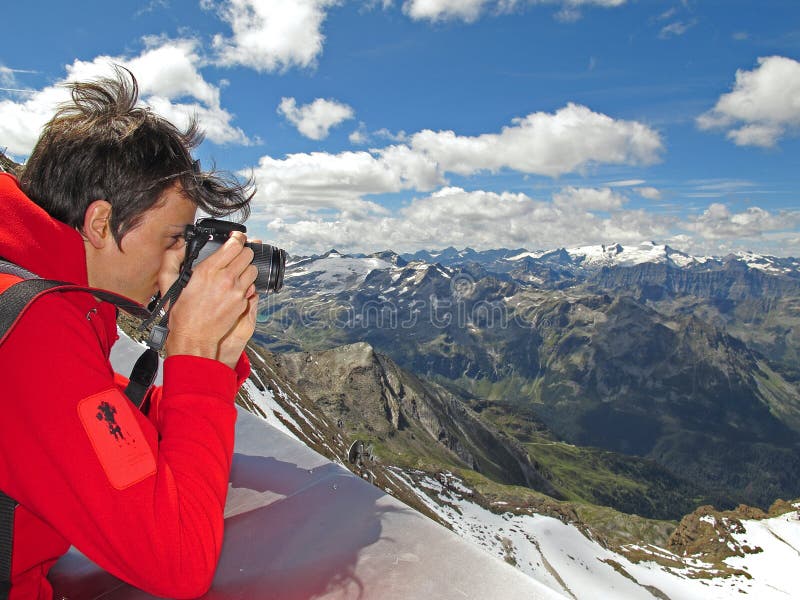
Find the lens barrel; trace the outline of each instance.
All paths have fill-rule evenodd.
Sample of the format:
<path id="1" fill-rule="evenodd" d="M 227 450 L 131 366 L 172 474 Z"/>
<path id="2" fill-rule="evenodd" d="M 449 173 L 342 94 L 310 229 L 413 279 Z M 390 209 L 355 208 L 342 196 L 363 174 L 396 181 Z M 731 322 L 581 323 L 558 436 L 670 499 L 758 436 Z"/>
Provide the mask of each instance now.
<path id="1" fill-rule="evenodd" d="M 219 249 L 226 242 L 231 232 L 236 231 L 247 232 L 243 225 L 211 218 L 199 219 L 194 225 L 186 225 L 185 236 L 187 241 L 185 261 L 191 266 L 197 265 Z M 284 250 L 270 245 L 254 242 L 248 242 L 244 244 L 253 250 L 254 256 L 252 263 L 258 270 L 258 275 L 254 283 L 257 293 L 277 292 L 283 287 L 285 264 L 287 255 Z"/>
<path id="2" fill-rule="evenodd" d="M 258 275 L 255 282 L 256 293 L 276 292 L 280 290 L 283 284 L 286 256 L 286 252 L 282 249 L 277 248 L 268 244 L 252 242 L 247 242 L 245 245 L 253 250 L 254 254 L 252 264 L 256 266 L 258 270 Z"/>

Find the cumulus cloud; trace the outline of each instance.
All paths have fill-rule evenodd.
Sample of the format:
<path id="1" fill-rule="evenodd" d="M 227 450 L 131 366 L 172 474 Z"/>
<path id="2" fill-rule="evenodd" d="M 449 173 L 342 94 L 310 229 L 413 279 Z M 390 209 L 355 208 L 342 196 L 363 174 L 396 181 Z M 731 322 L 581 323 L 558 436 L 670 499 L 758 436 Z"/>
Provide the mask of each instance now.
<path id="1" fill-rule="evenodd" d="M 504 127 L 500 134 L 485 134 L 473 137 L 460 136 L 451 131 L 437 131 L 425 130 L 410 137 L 410 144 L 413 149 L 430 157 L 440 165 L 442 170 L 462 174 L 470 174 L 485 170 L 492 171 L 507 168 L 521 172 L 555 177 L 596 164 L 651 164 L 657 162 L 663 147 L 660 135 L 649 127 L 634 121 L 616 120 L 606 115 L 594 112 L 586 107 L 571 103 L 553 114 L 538 112 L 514 120 L 512 126 Z"/>
<path id="2" fill-rule="evenodd" d="M 460 20 L 466 22 L 474 22 L 485 13 L 504 14 L 528 5 L 537 4 L 554 4 L 560 6 L 560 10 L 556 14 L 557 18 L 564 21 L 574 21 L 581 17 L 580 9 L 584 6 L 617 7 L 625 4 L 627 0 L 406 0 L 403 4 L 403 11 L 414 20 L 442 21 L 451 20 Z M 387 7 L 385 1 L 382 6 Z"/>
<path id="3" fill-rule="evenodd" d="M 633 188 L 633 189 L 641 196 L 649 200 L 660 200 L 662 196 L 661 192 L 656 188 L 647 186 Z"/>
<path id="4" fill-rule="evenodd" d="M 246 66 L 261 72 L 281 71 L 293 67 L 309 67 L 314 65 L 323 48 L 324 38 L 322 26 L 327 16 L 327 10 L 340 3 L 340 0 L 227 0 L 218 8 L 220 16 L 231 26 L 232 34 L 229 38 L 220 33 L 213 37 L 213 45 L 218 54 L 217 61 L 222 66 Z"/>
<path id="5" fill-rule="evenodd" d="M 354 117 L 354 112 L 351 107 L 333 100 L 318 98 L 311 103 L 298 107 L 295 98 L 284 97 L 278 108 L 278 113 L 282 115 L 291 123 L 296 126 L 299 132 L 306 137 L 315 140 L 321 140 L 327 137 L 331 128 L 345 121 Z"/>
<path id="6" fill-rule="evenodd" d="M 800 122 L 800 62 L 780 56 L 758 58 L 758 67 L 751 71 L 737 70 L 733 91 L 722 95 L 713 109 L 698 117 L 697 124 L 702 129 L 718 129 L 727 130 L 727 137 L 738 145 L 768 147 L 774 147 L 780 138 L 788 133 L 797 133 Z"/>
<path id="7" fill-rule="evenodd" d="M 519 247 L 546 249 L 606 243 L 638 244 L 643 240 L 661 240 L 682 249 L 710 254 L 725 254 L 733 248 L 765 247 L 780 255 L 793 249 L 777 242 L 790 234 L 797 237 L 800 211 L 771 212 L 755 205 L 736 213 L 720 202 L 711 204 L 702 213 L 689 217 L 629 208 L 628 196 L 611 187 L 585 188 L 567 186 L 553 193 L 550 198 L 538 199 L 524 193 L 469 190 L 445 184 L 436 165 L 407 146 L 397 145 L 379 151 L 361 152 L 294 154 L 281 159 L 263 158 L 254 172 L 259 189 L 253 205 L 254 230 L 263 231 L 267 238 L 294 253 L 322 252 L 332 247 L 351 252 L 370 252 L 390 248 L 400 252 L 449 246 L 478 248 Z M 428 192 L 399 207 L 387 208 L 369 199 L 371 195 L 420 190 L 426 185 Z M 636 185 L 642 180 L 630 180 L 630 193 L 656 200 L 662 196 L 656 188 Z"/>
<path id="8" fill-rule="evenodd" d="M 568 187 L 555 194 L 553 198 L 554 204 L 566 210 L 605 211 L 609 211 L 621 208 L 627 200 L 624 196 L 613 191 L 609 188 L 584 188 Z"/>
<path id="9" fill-rule="evenodd" d="M 397 192 L 410 189 L 430 189 L 442 182 L 434 165 L 425 163 L 424 157 L 415 156 L 399 148 L 390 148 L 379 154 L 364 152 L 344 152 L 336 155 L 322 152 L 291 154 L 281 160 L 263 156 L 253 173 L 258 187 L 254 208 L 269 217 L 298 218 L 318 212 L 343 212 L 359 218 L 372 214 L 381 214 L 386 211 L 379 204 L 362 199 L 365 195 Z"/>
<path id="10" fill-rule="evenodd" d="M 667 218 L 625 208 L 626 197 L 611 188 L 564 188 L 548 201 L 536 200 L 524 194 L 469 191 L 448 185 L 447 174 L 467 175 L 504 169 L 554 177 L 600 164 L 649 164 L 657 160 L 663 147 L 659 133 L 637 122 L 617 120 L 572 103 L 556 113 L 535 113 L 516 120 L 499 132 L 469 137 L 450 131 L 424 131 L 412 134 L 384 132 L 367 133 L 365 124 L 357 129 L 356 142 L 363 137 L 394 139 L 391 145 L 366 151 L 333 153 L 294 153 L 283 158 L 263 157 L 253 172 L 258 188 L 252 216 L 274 241 L 293 251 L 320 251 L 332 246 L 348 250 L 413 249 L 446 245 L 550 247 L 556 245 L 618 241 L 631 243 L 658 237 L 666 231 Z M 430 193 L 393 212 L 368 198 L 373 195 L 409 192 Z M 620 186 L 641 186 L 643 179 L 615 182 Z M 287 103 L 287 114 L 298 106 Z"/>
<path id="11" fill-rule="evenodd" d="M 467 22 L 475 21 L 480 15 L 484 5 L 488 4 L 490 0 L 409 0 L 403 4 L 403 11 L 413 19 L 434 21 L 450 19 L 458 19 Z"/>
<path id="12" fill-rule="evenodd" d="M 615 243 L 638 244 L 645 240 L 658 240 L 680 249 L 702 255 L 723 255 L 735 250 L 756 249 L 777 255 L 800 251 L 800 239 L 796 229 L 800 221 L 799 212 L 770 212 L 755 206 L 734 214 L 725 205 L 713 204 L 699 216 L 682 221 L 667 215 L 621 208 L 602 216 L 590 211 L 573 211 L 554 200 L 538 200 L 521 193 L 482 191 L 468 191 L 458 187 L 447 187 L 414 201 L 394 213 L 373 214 L 356 218 L 343 212 L 328 216 L 310 214 L 295 221 L 277 217 L 268 224 L 270 239 L 294 253 L 321 252 L 333 247 L 350 252 L 370 252 L 390 248 L 401 253 L 450 246 L 483 249 L 503 247 L 524 247 L 533 250 Z"/>
<path id="13" fill-rule="evenodd" d="M 758 238 L 768 232 L 776 232 L 794 229 L 800 224 L 800 213 L 783 211 L 776 213 L 772 213 L 759 207 L 749 207 L 740 213 L 733 213 L 726 205 L 719 203 L 713 203 L 699 216 L 685 224 L 685 228 L 698 234 L 704 238 L 717 240 L 722 239 L 738 240 L 744 238 Z"/>
<path id="14" fill-rule="evenodd" d="M 392 230 L 403 231 L 408 240 L 427 236 L 432 225 L 411 218 L 414 227 L 406 228 L 402 222 L 417 212 L 403 213 L 404 219 L 392 219 L 379 204 L 367 199 L 370 195 L 389 194 L 407 191 L 430 192 L 438 188 L 444 188 L 429 198 L 430 202 L 416 201 L 411 205 L 418 208 L 444 206 L 449 213 L 461 216 L 468 205 L 474 211 L 483 199 L 506 210 L 490 214 L 501 215 L 514 208 L 538 206 L 529 198 L 511 195 L 491 196 L 489 192 L 476 195 L 448 187 L 447 174 L 471 175 L 484 171 L 511 169 L 519 172 L 555 176 L 603 163 L 647 164 L 656 160 L 662 147 L 659 135 L 642 124 L 616 120 L 577 105 L 569 105 L 555 114 L 535 113 L 515 121 L 499 133 L 465 137 L 451 131 L 439 132 L 428 130 L 410 135 L 404 133 L 374 132 L 373 136 L 405 141 L 366 151 L 333 154 L 322 152 L 291 154 L 283 158 L 263 157 L 253 173 L 258 187 L 253 216 L 287 237 L 283 242 L 294 247 L 343 232 L 344 222 L 362 247 L 384 247 L 385 234 L 380 223 L 390 223 Z M 583 214 L 586 222 L 604 222 L 592 211 L 619 212 L 627 198 L 609 188 L 565 188 L 539 212 L 539 221 Z M 606 224 L 604 229 L 622 236 L 630 225 L 613 226 Z M 619 186 L 638 186 L 643 180 L 616 181 Z M 507 219 L 498 230 L 518 227 Z M 286 102 L 287 114 L 297 109 L 296 104 Z M 355 139 L 359 140 L 366 127 L 360 126 Z M 462 207 L 454 206 L 457 199 L 467 202 Z M 440 219 L 430 209 L 428 213 L 431 219 Z M 338 246 L 346 247 L 344 238 L 339 238 Z M 653 232 L 645 227 L 645 237 Z"/>
<path id="15" fill-rule="evenodd" d="M 196 115 L 209 140 L 218 143 L 251 143 L 245 133 L 231 124 L 233 116 L 221 107 L 219 89 L 206 81 L 197 70 L 203 61 L 198 51 L 198 41 L 189 39 L 170 40 L 150 38 L 146 40 L 146 49 L 138 56 L 131 58 L 124 57 L 100 56 L 91 61 L 77 60 L 66 66 L 66 76 L 55 84 L 34 92 L 21 101 L 0 100 L 0 137 L 8 147 L 10 153 L 16 156 L 26 156 L 32 149 L 44 124 L 52 117 L 58 105 L 69 99 L 69 91 L 61 84 L 111 75 L 114 63 L 125 66 L 133 72 L 139 82 L 141 101 L 180 126 L 185 126 L 192 115 Z"/>
<path id="16" fill-rule="evenodd" d="M 636 122 L 618 121 L 580 106 L 570 105 L 555 114 L 536 113 L 515 121 L 500 133 L 468 137 L 460 136 L 451 131 L 439 132 L 428 130 L 411 135 L 375 132 L 375 137 L 388 137 L 407 141 L 367 151 L 333 154 L 322 152 L 291 154 L 282 159 L 264 156 L 255 170 L 260 199 L 270 214 L 291 218 L 319 210 L 359 212 L 374 211 L 377 204 L 363 200 L 363 196 L 412 190 L 426 192 L 447 184 L 447 173 L 466 175 L 507 168 L 526 173 L 556 176 L 599 163 L 630 164 L 655 162 L 661 145 L 659 134 Z M 562 200 L 586 207 L 601 206 L 604 211 L 622 205 L 622 197 L 606 189 L 592 192 L 582 191 L 565 192 Z M 290 116 L 301 110 L 288 98 L 283 111 Z"/>
<path id="17" fill-rule="evenodd" d="M 588 211 L 577 211 L 556 201 L 537 200 L 520 193 L 482 191 L 468 191 L 458 187 L 445 187 L 425 197 L 417 199 L 393 214 L 375 215 L 355 220 L 340 213 L 328 218 L 310 215 L 293 222 L 285 219 L 275 219 L 268 225 L 272 236 L 291 251 L 323 251 L 331 247 L 355 251 L 373 251 L 389 248 L 399 251 L 413 251 L 422 248 L 439 248 L 450 245 L 461 247 L 468 246 L 485 249 L 501 247 L 554 248 L 566 245 L 585 245 L 603 242 L 638 243 L 642 240 L 663 237 L 669 230 L 671 221 L 668 217 L 651 215 L 642 211 L 616 211 L 607 216 L 600 216 Z"/>
<path id="18" fill-rule="evenodd" d="M 393 132 L 385 128 L 380 129 L 375 131 L 369 132 L 365 123 L 360 121 L 358 128 L 350 134 L 349 141 L 355 145 L 365 145 L 370 143 L 374 140 L 387 140 L 393 142 L 397 142 L 404 143 L 408 141 L 409 137 L 405 131 L 401 130 L 397 132 Z"/>
<path id="19" fill-rule="evenodd" d="M 351 144 L 356 145 L 364 145 L 368 143 L 370 138 L 367 129 L 365 122 L 360 122 L 357 129 L 349 134 L 348 138 Z"/>

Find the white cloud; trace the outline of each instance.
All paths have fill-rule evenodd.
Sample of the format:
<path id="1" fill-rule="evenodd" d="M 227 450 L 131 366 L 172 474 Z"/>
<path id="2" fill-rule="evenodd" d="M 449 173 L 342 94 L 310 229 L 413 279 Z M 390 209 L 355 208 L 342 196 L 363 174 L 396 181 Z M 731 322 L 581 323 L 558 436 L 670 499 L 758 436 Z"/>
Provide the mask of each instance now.
<path id="1" fill-rule="evenodd" d="M 627 198 L 610 187 L 596 188 L 564 187 L 547 199 L 536 199 L 523 193 L 470 190 L 442 184 L 437 167 L 406 146 L 392 146 L 386 149 L 361 152 L 294 154 L 279 160 L 264 157 L 255 172 L 259 190 L 253 208 L 254 230 L 261 227 L 266 238 L 294 253 L 322 252 L 332 247 L 351 252 L 370 252 L 389 248 L 403 252 L 452 246 L 485 249 L 504 246 L 540 249 L 608 243 L 637 244 L 644 240 L 664 240 L 675 247 L 710 254 L 725 254 L 733 248 L 765 247 L 780 255 L 800 248 L 778 243 L 797 236 L 800 212 L 771 212 L 755 206 L 736 213 L 723 204 L 712 203 L 703 213 L 683 219 L 672 213 L 656 213 L 627 207 Z M 439 189 L 392 210 L 368 199 L 370 195 L 419 190 L 424 185 Z M 657 188 L 636 186 L 631 191 L 656 201 L 662 196 Z"/>
<path id="2" fill-rule="evenodd" d="M 291 154 L 281 159 L 264 156 L 254 172 L 258 190 L 254 207 L 254 218 L 270 223 L 272 229 L 287 237 L 285 243 L 298 247 L 312 240 L 311 231 L 320 241 L 337 231 L 343 235 L 344 230 L 330 227 L 331 223 L 350 223 L 348 231 L 358 231 L 359 247 L 384 247 L 382 226 L 389 218 L 385 209 L 366 198 L 372 195 L 412 191 L 427 192 L 447 184 L 447 173 L 467 175 L 506 168 L 521 172 L 555 176 L 600 163 L 649 163 L 655 161 L 662 147 L 659 134 L 636 122 L 618 121 L 580 106 L 570 105 L 554 114 L 536 113 L 520 119 L 497 134 L 463 137 L 451 132 L 424 131 L 409 136 L 404 133 L 374 132 L 374 137 L 390 137 L 407 141 L 367 151 L 332 154 L 323 152 Z M 607 188 L 566 188 L 557 195 L 544 212 L 538 208 L 541 219 L 568 219 L 580 212 L 588 223 L 597 220 L 592 211 L 619 212 L 627 198 Z M 465 209 L 473 210 L 483 199 L 505 209 L 491 214 L 501 216 L 513 207 L 532 207 L 531 201 L 513 204 L 510 199 L 523 196 L 502 195 L 499 201 L 489 192 L 476 195 L 447 187 L 432 197 L 434 204 L 416 201 L 411 206 L 437 207 L 443 204 L 451 215 L 463 215 Z M 413 227 L 407 228 L 400 220 L 390 220 L 392 230 L 403 231 L 407 239 L 393 242 L 395 247 L 426 235 L 433 225 L 412 219 Z M 507 220 L 485 236 L 498 235 L 500 230 L 530 226 L 524 222 L 519 225 Z M 627 231 L 624 226 L 603 225 L 610 233 Z M 642 184 L 644 180 L 626 180 L 616 184 L 631 186 Z M 285 112 L 292 114 L 298 107 L 287 101 Z M 366 126 L 360 126 L 355 139 L 365 134 Z M 432 220 L 440 217 L 429 209 L 427 213 Z M 362 231 L 360 227 L 366 222 L 372 229 Z M 468 204 L 454 206 L 458 198 Z M 339 238 L 338 246 L 345 246 L 345 238 Z M 303 230 L 310 236 L 305 237 L 296 232 Z M 653 232 L 644 228 L 645 238 Z M 452 219 L 441 217 L 453 226 Z M 405 218 L 417 213 L 404 213 Z"/>
<path id="3" fill-rule="evenodd" d="M 783 211 L 779 213 L 772 213 L 759 207 L 749 207 L 740 213 L 732 213 L 726 205 L 719 203 L 712 203 L 702 214 L 686 223 L 685 228 L 698 234 L 704 238 L 716 240 L 720 239 L 737 240 L 744 238 L 758 238 L 769 232 L 780 232 L 795 229 L 800 223 L 800 213 Z"/>
<path id="4" fill-rule="evenodd" d="M 322 27 L 329 8 L 339 4 L 339 0 L 226 0 L 219 9 L 220 15 L 232 28 L 232 38 L 217 34 L 213 40 L 213 45 L 218 53 L 218 63 L 224 66 L 246 66 L 262 72 L 285 70 L 291 67 L 309 67 L 314 65 L 323 48 L 324 37 Z"/>
<path id="5" fill-rule="evenodd" d="M 734 142 L 737 146 L 757 146 L 765 148 L 773 147 L 784 130 L 778 125 L 760 124 L 748 124 L 732 130 L 727 133 L 726 137 Z"/>
<path id="6" fill-rule="evenodd" d="M 428 191 L 445 182 L 441 167 L 433 158 L 422 153 L 417 152 L 405 145 L 394 145 L 380 150 L 374 150 L 393 171 L 399 174 L 405 188 L 423 191 Z"/>
<path id="7" fill-rule="evenodd" d="M 19 73 L 26 74 L 35 74 L 37 71 L 30 70 L 10 68 L 0 63 L 0 86 L 4 87 L 6 91 L 28 91 L 23 89 L 22 90 L 18 89 L 20 86 L 15 75 Z"/>
<path id="8" fill-rule="evenodd" d="M 282 115 L 291 123 L 296 126 L 299 132 L 306 137 L 315 140 L 321 140 L 327 137 L 330 129 L 344 121 L 354 117 L 354 112 L 351 107 L 333 100 L 318 98 L 311 103 L 298 107 L 295 99 L 284 97 L 278 108 L 278 113 Z"/>
<path id="9" fill-rule="evenodd" d="M 604 218 L 587 211 L 576 211 L 557 202 L 536 200 L 524 194 L 507 192 L 469 191 L 456 187 L 446 187 L 426 197 L 417 199 L 393 214 L 372 215 L 356 219 L 340 214 L 331 216 L 309 215 L 294 222 L 281 218 L 270 221 L 268 228 L 270 238 L 292 252 L 323 251 L 333 246 L 347 251 L 373 251 L 389 248 L 399 251 L 413 251 L 422 248 L 439 248 L 451 245 L 458 247 L 470 246 L 481 249 L 502 247 L 554 248 L 566 245 L 585 245 L 613 241 L 638 244 L 642 240 L 664 237 L 669 231 L 671 219 L 663 216 L 654 216 L 643 211 L 616 211 Z"/>
<path id="10" fill-rule="evenodd" d="M 774 146 L 783 135 L 796 132 L 800 124 L 800 62 L 780 56 L 758 58 L 758 67 L 751 71 L 737 70 L 733 91 L 722 95 L 713 109 L 697 118 L 697 124 L 702 129 L 728 129 L 727 137 L 739 145 Z"/>
<path id="11" fill-rule="evenodd" d="M 147 38 L 145 51 L 133 58 L 100 56 L 91 61 L 77 60 L 66 66 L 66 77 L 57 83 L 31 94 L 22 101 L 0 100 L 0 137 L 8 147 L 10 153 L 19 157 L 29 154 L 38 138 L 42 127 L 53 115 L 58 105 L 69 99 L 69 91 L 60 84 L 112 75 L 112 64 L 118 64 L 129 68 L 138 79 L 142 103 L 150 106 L 159 114 L 181 126 L 187 123 L 191 115 L 197 115 L 201 128 L 205 130 L 208 139 L 217 143 L 251 143 L 242 129 L 231 126 L 232 115 L 221 107 L 219 89 L 206 81 L 197 69 L 204 63 L 198 51 L 199 44 L 196 40 L 186 39 L 171 40 Z"/>
<path id="12" fill-rule="evenodd" d="M 631 179 L 627 180 L 619 180 L 606 183 L 610 187 L 631 187 L 640 185 L 646 182 L 640 179 Z"/>
<path id="13" fill-rule="evenodd" d="M 436 132 L 428 130 L 409 136 L 404 133 L 375 132 L 375 136 L 391 137 L 408 141 L 366 151 L 333 154 L 322 152 L 291 154 L 282 159 L 264 156 L 255 171 L 258 190 L 257 203 L 265 207 L 265 214 L 287 219 L 297 218 L 318 212 L 346 211 L 352 214 L 379 213 L 376 203 L 363 200 L 366 195 L 394 193 L 409 190 L 426 192 L 447 184 L 447 173 L 467 175 L 506 168 L 522 172 L 556 176 L 597 163 L 648 163 L 656 160 L 661 144 L 658 134 L 637 122 L 618 121 L 579 106 L 570 105 L 555 114 L 536 113 L 515 122 L 500 133 L 469 137 L 458 136 L 453 132 Z M 564 192 L 562 200 L 591 209 L 611 210 L 622 205 L 624 197 L 606 190 Z M 283 111 L 291 116 L 302 111 L 288 98 Z M 364 128 L 360 127 L 356 134 L 358 140 Z M 641 180 L 626 182 L 634 185 Z"/>
<path id="14" fill-rule="evenodd" d="M 697 24 L 698 20 L 692 20 L 687 22 L 681 21 L 677 21 L 669 24 L 663 27 L 662 28 L 659 33 L 659 38 L 664 39 L 668 39 L 672 37 L 682 36 L 691 28 Z"/>
<path id="15" fill-rule="evenodd" d="M 424 159 L 399 149 L 391 148 L 376 156 L 368 152 L 344 152 L 336 155 L 320 152 L 305 154 L 291 154 L 281 160 L 263 156 L 254 172 L 258 191 L 255 200 L 255 209 L 269 217 L 292 218 L 307 217 L 316 212 L 345 212 L 351 215 L 383 214 L 386 210 L 376 203 L 363 200 L 364 195 L 398 192 L 409 189 L 429 189 L 441 182 L 434 164 L 425 166 Z"/>
<path id="16" fill-rule="evenodd" d="M 442 21 L 451 20 L 459 20 L 469 23 L 475 21 L 485 13 L 503 14 L 531 4 L 555 4 L 560 6 L 560 10 L 556 14 L 557 18 L 564 21 L 574 21 L 581 17 L 580 8 L 584 6 L 617 7 L 625 4 L 627 0 L 406 0 L 403 4 L 403 11 L 414 20 Z M 382 4 L 386 8 L 387 2 Z"/>
<path id="17" fill-rule="evenodd" d="M 9 88 L 13 88 L 17 86 L 15 74 L 14 70 L 4 66 L 5 65 L 0 64 L 0 85 Z"/>
<path id="18" fill-rule="evenodd" d="M 584 169 L 593 164 L 651 164 L 656 162 L 663 147 L 659 133 L 636 121 L 616 120 L 582 106 L 571 103 L 553 114 L 539 112 L 514 120 L 512 126 L 506 127 L 498 134 L 485 134 L 474 137 L 459 136 L 453 132 L 424 130 L 410 137 L 411 148 L 427 155 L 439 164 L 443 171 L 465 174 L 509 168 L 521 172 L 556 177 L 566 173 Z"/>
<path id="19" fill-rule="evenodd" d="M 626 203 L 627 199 L 622 195 L 612 191 L 610 188 L 586 188 L 566 187 L 553 196 L 553 200 L 554 204 L 566 210 L 601 211 L 609 211 L 621 208 Z"/>
<path id="20" fill-rule="evenodd" d="M 358 129 L 352 132 L 349 137 L 350 142 L 355 145 L 363 145 L 371 143 L 375 138 L 395 142 L 404 143 L 409 140 L 409 136 L 405 131 L 401 130 L 397 132 L 393 132 L 385 128 L 380 129 L 372 132 L 369 132 L 365 123 L 360 121 Z"/>
<path id="21" fill-rule="evenodd" d="M 381 128 L 372 134 L 376 137 L 381 138 L 389 140 L 393 142 L 406 142 L 409 137 L 405 131 L 401 130 L 395 133 L 385 128 Z"/>
<path id="22" fill-rule="evenodd" d="M 475 21 L 480 15 L 484 5 L 488 4 L 490 0 L 409 0 L 403 4 L 403 11 L 413 19 L 434 21 L 450 19 L 458 19 L 468 22 Z"/>
<path id="23" fill-rule="evenodd" d="M 348 138 L 351 144 L 356 145 L 364 145 L 368 143 L 370 138 L 367 129 L 365 122 L 359 122 L 358 128 L 351 133 Z"/>
<path id="24" fill-rule="evenodd" d="M 637 187 L 633 189 L 641 196 L 649 200 L 660 200 L 662 196 L 661 192 L 656 188 L 648 186 L 642 187 Z"/>
<path id="25" fill-rule="evenodd" d="M 659 15 L 654 18 L 657 20 L 667 20 L 673 17 L 677 13 L 678 9 L 677 7 L 673 7 L 668 9 Z"/>
<path id="26" fill-rule="evenodd" d="M 28 99 L 18 102 L 11 100 L 0 100 L 0 139 L 10 154 L 19 157 L 27 156 L 35 144 L 45 123 L 52 117 L 58 104 L 68 99 L 67 94 L 62 90 L 52 86 L 32 95 Z"/>

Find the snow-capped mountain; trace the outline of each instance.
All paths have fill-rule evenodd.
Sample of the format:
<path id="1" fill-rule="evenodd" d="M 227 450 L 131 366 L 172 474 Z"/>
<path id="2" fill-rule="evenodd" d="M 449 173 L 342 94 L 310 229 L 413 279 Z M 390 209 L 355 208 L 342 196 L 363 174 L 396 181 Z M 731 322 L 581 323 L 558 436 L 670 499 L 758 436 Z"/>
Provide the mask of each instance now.
<path id="1" fill-rule="evenodd" d="M 372 293 L 379 299 L 392 301 L 396 298 L 426 301 L 434 290 L 428 285 L 436 279 L 454 281 L 461 285 L 467 279 L 474 283 L 489 277 L 525 288 L 564 289 L 588 285 L 608 291 L 637 295 L 656 300 L 688 294 L 705 298 L 729 298 L 736 302 L 749 298 L 792 296 L 800 290 L 800 263 L 797 259 L 772 257 L 749 252 L 742 252 L 724 257 L 693 256 L 664 245 L 645 242 L 637 245 L 624 246 L 619 244 L 564 248 L 550 251 L 500 250 L 477 252 L 468 248 L 461 251 L 450 249 L 433 253 L 423 252 L 402 256 L 390 251 L 368 255 L 346 255 L 332 250 L 320 256 L 305 257 L 287 265 L 284 296 L 327 297 L 361 291 Z"/>
<path id="2" fill-rule="evenodd" d="M 679 268 L 683 268 L 707 262 L 709 259 L 705 257 L 696 258 L 665 245 L 658 245 L 653 242 L 647 242 L 634 246 L 623 246 L 619 244 L 581 247 L 565 250 L 575 263 L 585 267 L 624 266 L 631 266 L 646 263 L 665 264 Z"/>
<path id="3" fill-rule="evenodd" d="M 503 500 L 486 507 L 477 502 L 475 491 L 452 473 L 441 473 L 435 477 L 419 472 L 394 469 L 397 479 L 404 481 L 425 504 L 463 537 L 492 554 L 514 565 L 532 578 L 573 599 L 651 599 L 712 600 L 751 598 L 762 600 L 794 598 L 797 593 L 796 570 L 800 565 L 800 502 L 779 517 L 746 519 L 710 510 L 701 510 L 684 521 L 701 522 L 705 529 L 697 538 L 707 538 L 707 551 L 685 556 L 667 548 L 634 542 L 617 547 L 564 520 L 509 506 Z"/>
<path id="4" fill-rule="evenodd" d="M 781 258 L 762 255 L 751 252 L 738 252 L 725 258 L 728 260 L 733 260 L 744 264 L 751 269 L 756 269 L 772 275 L 797 275 L 800 271 L 800 261 L 794 258 Z"/>
<path id="5" fill-rule="evenodd" d="M 395 266 L 392 262 L 383 258 L 375 257 L 358 257 L 343 255 L 334 249 L 318 257 L 311 257 L 288 263 L 285 278 L 285 285 L 297 288 L 306 288 L 312 286 L 320 292 L 329 293 L 334 293 L 357 288 L 362 284 L 369 273 L 375 270 L 389 269 Z"/>
<path id="6" fill-rule="evenodd" d="M 800 276 L 800 263 L 797 259 L 773 257 L 750 252 L 739 252 L 722 257 L 693 256 L 664 244 L 657 244 L 651 240 L 633 245 L 624 245 L 617 243 L 578 247 L 531 251 L 522 249 L 514 250 L 499 249 L 478 252 L 469 248 L 460 251 L 450 248 L 437 252 L 420 251 L 414 254 L 402 255 L 409 260 L 423 260 L 427 262 L 437 262 L 448 266 L 478 263 L 490 270 L 501 272 L 513 271 L 523 265 L 547 265 L 570 269 L 577 273 L 585 273 L 608 267 L 628 267 L 645 264 L 661 264 L 678 269 L 698 269 L 721 268 L 733 261 L 752 269 L 757 269 L 773 275 Z"/>
<path id="7" fill-rule="evenodd" d="M 695 486 L 713 485 L 712 494 L 762 506 L 781 496 L 797 496 L 796 474 L 800 474 L 791 439 L 800 432 L 800 408 L 796 388 L 800 330 L 795 307 L 800 295 L 800 275 L 771 273 L 735 258 L 700 260 L 648 242 L 630 249 L 617 245 L 554 251 L 540 255 L 490 257 L 487 263 L 446 264 L 417 260 L 407 263 L 389 251 L 378 256 L 345 256 L 337 252 L 305 259 L 288 268 L 285 289 L 271 297 L 258 331 L 259 341 L 276 351 L 311 351 L 365 341 L 414 374 L 446 381 L 470 397 L 498 399 L 512 419 L 520 407 L 531 411 L 567 442 L 650 458 L 675 473 L 689 473 Z M 661 511 L 664 507 L 624 504 L 627 496 L 608 490 L 601 501 L 625 511 Z M 687 444 L 702 448 L 705 459 L 698 470 L 695 452 L 685 451 Z M 740 453 L 736 459 L 724 449 L 735 443 Z M 746 256 L 752 265 L 759 261 L 756 255 Z M 770 259 L 770 266 L 790 259 Z"/>

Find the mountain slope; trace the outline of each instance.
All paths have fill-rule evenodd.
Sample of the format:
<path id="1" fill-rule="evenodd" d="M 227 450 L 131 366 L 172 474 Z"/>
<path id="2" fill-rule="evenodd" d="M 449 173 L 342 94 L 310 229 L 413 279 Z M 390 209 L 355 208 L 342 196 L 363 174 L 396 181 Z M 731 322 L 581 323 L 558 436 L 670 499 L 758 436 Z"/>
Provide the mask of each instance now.
<path id="1" fill-rule="evenodd" d="M 610 246 L 591 259 L 591 252 L 559 251 L 548 256 L 488 257 L 484 265 L 473 263 L 459 267 L 388 260 L 389 266 L 369 270 L 371 258 L 355 258 L 360 274 L 333 290 L 326 286 L 323 274 L 332 257 L 308 259 L 299 289 L 287 288 L 275 297 L 259 330 L 259 340 L 273 348 L 317 351 L 364 340 L 409 371 L 438 382 L 493 418 L 492 425 L 523 443 L 535 443 L 519 434 L 528 420 L 544 422 L 554 435 L 565 442 L 650 458 L 699 486 L 710 486 L 714 498 L 730 505 L 744 501 L 766 507 L 775 497 L 800 495 L 800 464 L 797 445 L 800 422 L 800 394 L 784 367 L 795 351 L 789 344 L 779 365 L 730 334 L 738 322 L 735 316 L 727 322 L 718 316 L 727 305 L 727 315 L 754 302 L 790 306 L 789 299 L 800 299 L 791 265 L 781 277 L 736 260 L 692 259 L 664 247 L 650 246 L 629 252 Z M 519 271 L 489 272 L 497 262 L 538 265 L 551 273 L 563 268 L 556 287 L 518 277 Z M 567 455 L 543 453 L 551 468 L 566 469 Z M 743 324 L 739 329 L 776 346 L 757 329 Z M 657 264 L 643 258 L 661 256 Z"/>
<path id="2" fill-rule="evenodd" d="M 382 463 L 434 472 L 447 468 L 457 471 L 473 470 L 499 483 L 529 487 L 553 498 L 588 501 L 651 517 L 677 518 L 708 498 L 699 487 L 677 477 L 651 461 L 592 448 L 582 448 L 558 442 L 539 421 L 529 419 L 517 430 L 510 434 L 512 421 L 493 420 L 485 409 L 479 413 L 469 409 L 465 401 L 442 387 L 423 380 L 402 369 L 363 342 L 322 352 L 283 354 L 275 360 L 292 381 L 292 385 L 314 401 L 330 422 L 337 422 L 349 438 L 360 438 L 372 445 L 375 454 Z"/>

